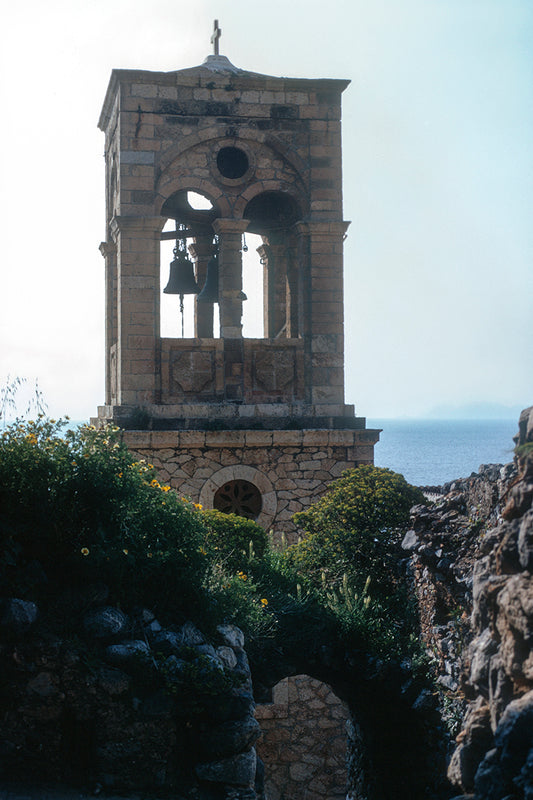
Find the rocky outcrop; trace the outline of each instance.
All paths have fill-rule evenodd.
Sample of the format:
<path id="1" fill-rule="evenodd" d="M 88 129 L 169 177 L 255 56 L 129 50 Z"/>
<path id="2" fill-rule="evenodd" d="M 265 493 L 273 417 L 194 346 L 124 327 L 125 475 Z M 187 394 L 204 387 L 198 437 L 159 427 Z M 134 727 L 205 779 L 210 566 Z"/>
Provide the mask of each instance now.
<path id="1" fill-rule="evenodd" d="M 179 796 L 255 798 L 256 759 L 254 745 L 261 732 L 255 718 L 250 673 L 241 630 L 231 625 L 220 626 L 211 642 L 191 623 L 164 629 L 152 613 L 145 609 L 128 614 L 112 606 L 91 607 L 80 622 L 79 632 L 66 638 L 40 629 L 36 604 L 8 597 L 0 609 L 0 671 L 3 677 L 0 693 L 0 774 L 3 779 L 74 784 L 90 790 L 178 792 Z"/>
<path id="2" fill-rule="evenodd" d="M 445 485 L 443 497 L 433 506 L 413 508 L 412 526 L 402 545 L 411 555 L 410 563 L 420 609 L 423 642 L 431 655 L 441 706 L 441 715 L 449 730 L 451 757 L 448 770 L 449 781 L 474 800 L 533 799 L 533 452 L 533 407 L 521 414 L 515 463 L 502 467 L 495 465 L 482 466 L 477 475 Z"/>

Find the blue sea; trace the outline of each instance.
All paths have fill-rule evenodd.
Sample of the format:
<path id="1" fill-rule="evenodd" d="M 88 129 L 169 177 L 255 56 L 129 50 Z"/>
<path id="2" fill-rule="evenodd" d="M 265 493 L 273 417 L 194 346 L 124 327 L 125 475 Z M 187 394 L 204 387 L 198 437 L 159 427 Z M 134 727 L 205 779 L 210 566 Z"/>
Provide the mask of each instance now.
<path id="1" fill-rule="evenodd" d="M 469 477 L 472 472 L 477 472 L 480 464 L 495 463 L 505 464 L 512 461 L 514 444 L 512 437 L 518 432 L 518 419 L 459 420 L 367 419 L 367 428 L 381 428 L 380 442 L 375 446 L 375 466 L 387 467 L 402 474 L 410 484 L 425 486 L 438 486 L 457 478 Z"/>

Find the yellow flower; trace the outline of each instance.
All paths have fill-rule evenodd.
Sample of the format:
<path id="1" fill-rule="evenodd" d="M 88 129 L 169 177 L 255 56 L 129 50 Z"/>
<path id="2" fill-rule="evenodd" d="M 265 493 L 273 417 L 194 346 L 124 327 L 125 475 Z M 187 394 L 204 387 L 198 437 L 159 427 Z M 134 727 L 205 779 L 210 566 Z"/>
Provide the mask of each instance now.
<path id="1" fill-rule="evenodd" d="M 168 485 L 164 485 L 160 487 L 164 492 L 167 492 L 172 488 Z"/>
<path id="2" fill-rule="evenodd" d="M 238 577 L 242 580 L 244 581 L 247 580 L 247 575 L 241 571 L 238 572 Z"/>
<path id="3" fill-rule="evenodd" d="M 193 504 L 196 509 L 201 510 L 203 509 L 203 505 L 200 503 L 195 503 Z"/>
<path id="4" fill-rule="evenodd" d="M 268 604 L 268 600 L 266 598 L 262 598 L 260 601 L 263 607 L 266 607 Z"/>
<path id="5" fill-rule="evenodd" d="M 149 485 L 155 488 L 160 488 L 160 484 L 159 483 L 156 479 L 152 479 L 152 480 Z"/>
<path id="6" fill-rule="evenodd" d="M 127 555 L 129 551 L 127 550 L 129 549 L 123 549 L 123 553 L 126 555 Z"/>
<path id="7" fill-rule="evenodd" d="M 81 553 L 84 557 L 85 556 L 89 555 L 90 550 L 86 547 L 82 547 L 84 548 L 81 548 Z"/>

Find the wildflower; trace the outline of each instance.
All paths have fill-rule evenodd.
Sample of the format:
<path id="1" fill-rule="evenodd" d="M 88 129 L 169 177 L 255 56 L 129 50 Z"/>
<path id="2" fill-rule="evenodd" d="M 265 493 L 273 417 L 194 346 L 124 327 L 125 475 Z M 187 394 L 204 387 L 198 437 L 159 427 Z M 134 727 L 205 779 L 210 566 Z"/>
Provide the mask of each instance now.
<path id="1" fill-rule="evenodd" d="M 167 492 L 172 488 L 168 485 L 164 485 L 160 487 L 164 492 Z"/>
<path id="2" fill-rule="evenodd" d="M 203 547 L 199 549 L 200 554 L 205 555 L 206 555 L 206 551 Z"/>
<path id="3" fill-rule="evenodd" d="M 149 485 L 155 488 L 160 488 L 160 484 L 159 483 L 156 479 L 152 479 L 152 480 Z"/>
<path id="4" fill-rule="evenodd" d="M 89 555 L 90 550 L 86 547 L 82 547 L 84 548 L 81 548 L 81 553 L 84 557 L 85 556 Z"/>
<path id="5" fill-rule="evenodd" d="M 153 553 L 152 552 L 148 552 L 147 555 L 148 558 L 152 558 L 153 557 Z"/>
<path id="6" fill-rule="evenodd" d="M 129 552 L 128 549 L 124 548 L 126 549 L 123 549 L 123 553 L 126 555 L 128 555 Z"/>
<path id="7" fill-rule="evenodd" d="M 123 477 L 123 473 L 121 472 L 119 472 L 118 475 L 119 478 L 122 478 Z"/>
<path id="8" fill-rule="evenodd" d="M 200 503 L 195 503 L 193 504 L 196 509 L 201 510 L 203 509 L 203 505 Z"/>
<path id="9" fill-rule="evenodd" d="M 263 607 L 266 607 L 268 604 L 268 600 L 266 598 L 262 598 L 260 601 Z"/>
<path id="10" fill-rule="evenodd" d="M 241 580 L 246 581 L 247 579 L 247 575 L 241 571 L 239 571 L 238 574 L 238 576 Z"/>

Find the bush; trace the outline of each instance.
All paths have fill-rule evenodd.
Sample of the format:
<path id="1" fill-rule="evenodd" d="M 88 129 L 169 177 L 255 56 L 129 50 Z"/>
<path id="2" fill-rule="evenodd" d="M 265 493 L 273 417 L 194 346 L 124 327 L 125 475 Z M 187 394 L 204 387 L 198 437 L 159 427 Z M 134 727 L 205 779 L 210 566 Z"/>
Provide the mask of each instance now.
<path id="1" fill-rule="evenodd" d="M 403 557 L 400 543 L 409 520 L 409 510 L 414 504 L 427 502 L 419 489 L 408 484 L 402 476 L 387 469 L 364 465 L 344 472 L 341 478 L 334 482 L 323 497 L 306 511 L 295 515 L 294 521 L 305 530 L 301 543 L 289 547 L 285 555 L 287 562 L 315 587 L 322 597 L 322 601 L 335 615 L 345 635 L 359 634 L 364 637 L 370 650 L 378 651 L 381 655 L 401 650 L 415 629 L 416 621 L 409 597 L 404 575 L 398 564 Z"/>
<path id="2" fill-rule="evenodd" d="M 203 511 L 202 517 L 207 530 L 205 541 L 207 548 L 216 561 L 223 562 L 228 572 L 236 572 L 240 570 L 246 570 L 251 559 L 256 558 L 262 558 L 265 553 L 268 543 L 267 535 L 263 528 L 252 520 L 233 514 L 227 514 L 214 510 Z"/>
<path id="3" fill-rule="evenodd" d="M 0 436 L 0 575 L 4 593 L 15 593 L 34 599 L 40 587 L 30 577 L 35 574 L 35 563 L 43 573 L 43 582 L 57 588 L 103 581 L 108 585 L 114 602 L 127 605 L 148 603 L 160 612 L 186 612 L 186 608 L 200 601 L 199 593 L 207 567 L 207 560 L 201 551 L 203 525 L 198 511 L 193 505 L 180 500 L 170 487 L 159 484 L 152 466 L 136 459 L 121 442 L 119 429 L 110 427 L 100 430 L 87 426 L 61 434 L 63 423 L 41 418 L 36 421 L 16 422 Z"/>

